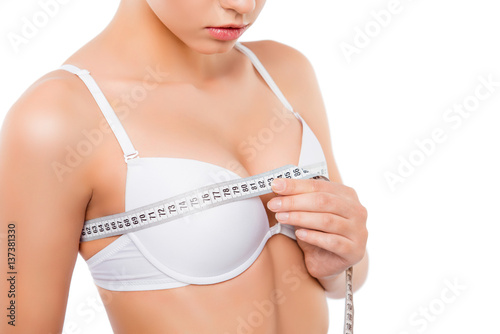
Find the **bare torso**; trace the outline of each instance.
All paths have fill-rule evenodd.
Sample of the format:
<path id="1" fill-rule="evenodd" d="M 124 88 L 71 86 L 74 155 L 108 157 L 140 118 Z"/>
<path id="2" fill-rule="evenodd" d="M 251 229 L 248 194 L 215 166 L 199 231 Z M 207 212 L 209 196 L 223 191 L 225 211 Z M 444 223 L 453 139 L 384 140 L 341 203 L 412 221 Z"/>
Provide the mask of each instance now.
<path id="1" fill-rule="evenodd" d="M 219 80 L 198 85 L 172 81 L 164 72 L 162 81 L 141 100 L 126 99 L 123 94 L 129 94 L 139 85 L 143 85 L 139 76 L 133 80 L 111 79 L 98 70 L 91 73 L 114 108 L 126 112 L 119 118 L 141 157 L 175 157 L 201 160 L 227 168 L 243 177 L 257 174 L 289 163 L 298 164 L 301 140 L 301 124 L 290 112 L 283 131 L 273 133 L 273 140 L 260 146 L 251 160 L 239 147 L 242 142 L 258 135 L 262 128 L 268 128 L 271 121 L 284 112 L 284 107 L 257 72 L 248 58 L 237 50 L 231 50 L 235 66 Z M 144 291 L 111 291 L 98 288 L 115 333 L 288 333 L 326 333 L 328 325 L 328 310 L 323 287 L 307 273 L 302 252 L 296 241 L 278 233 L 270 239 L 257 259 L 246 271 L 232 279 L 212 285 L 190 285 L 173 289 Z M 119 146 L 112 133 L 108 132 L 79 168 L 85 168 L 89 183 L 93 189 L 86 213 L 86 220 L 124 211 L 125 205 L 126 164 Z M 66 62 L 91 69 L 106 68 L 89 48 L 83 48 Z M 89 94 L 81 108 L 88 110 L 85 116 L 87 129 L 99 129 L 99 125 L 104 119 Z M 117 238 L 115 237 L 80 243 L 80 254 L 86 260 Z M 270 227 L 276 223 L 274 215 L 265 204 L 275 195 L 271 193 L 260 197 L 267 211 Z M 284 94 L 288 97 L 284 80 L 262 61 Z M 80 80 L 68 73 L 59 73 L 69 80 Z M 258 47 L 259 42 L 243 43 L 251 48 Z M 81 92 L 85 95 L 85 87 L 81 84 Z"/>

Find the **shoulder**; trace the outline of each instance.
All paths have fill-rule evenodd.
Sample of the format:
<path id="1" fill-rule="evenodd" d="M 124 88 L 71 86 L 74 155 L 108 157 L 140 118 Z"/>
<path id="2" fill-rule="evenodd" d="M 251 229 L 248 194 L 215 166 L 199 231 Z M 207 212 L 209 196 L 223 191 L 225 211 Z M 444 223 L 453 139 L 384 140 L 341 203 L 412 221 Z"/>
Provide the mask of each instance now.
<path id="1" fill-rule="evenodd" d="M 314 70 L 312 65 L 308 58 L 301 52 L 295 48 L 280 42 L 272 40 L 259 40 L 261 41 L 242 42 L 241 44 L 248 47 L 259 59 L 269 73 L 273 78 L 280 87 L 283 86 L 289 87 L 286 84 L 291 82 L 288 79 L 294 79 L 310 80 L 315 78 Z M 297 84 L 297 82 L 292 81 L 291 84 Z M 278 84 L 282 82 L 282 86 Z"/>
<path id="2" fill-rule="evenodd" d="M 253 51 L 295 111 L 304 119 L 318 139 L 322 147 L 329 169 L 330 180 L 340 181 L 340 175 L 333 156 L 328 118 L 321 91 L 314 68 L 308 58 L 300 51 L 292 47 L 282 43 L 271 40 L 264 40 L 241 43 Z"/>
<path id="3" fill-rule="evenodd" d="M 317 117 L 319 115 L 312 115 L 315 111 L 307 106 L 311 104 L 313 98 L 318 103 L 322 103 L 321 98 L 320 90 L 314 69 L 308 58 L 301 52 L 295 48 L 273 40 L 264 40 L 241 43 L 253 51 L 257 57 L 296 112 L 297 112 L 307 120 Z M 316 108 L 316 114 L 322 111 Z"/>
<path id="4" fill-rule="evenodd" d="M 59 161 L 64 155 L 66 146 L 76 141 L 81 129 L 88 125 L 90 117 L 84 117 L 83 109 L 88 101 L 83 97 L 81 84 L 78 78 L 67 71 L 56 70 L 46 74 L 38 79 L 29 86 L 7 112 L 0 129 L 0 152 L 9 157 L 15 157 L 21 164 L 21 160 L 27 160 L 36 163 L 50 163 L 50 161 Z"/>
<path id="5" fill-rule="evenodd" d="M 278 56 L 285 57 L 288 59 L 294 59 L 299 61 L 308 62 L 307 58 L 298 50 L 290 46 L 280 42 L 273 40 L 256 40 L 258 41 L 253 41 L 239 42 L 249 48 L 254 52 L 260 57 L 265 57 L 269 59 L 274 59 Z"/>

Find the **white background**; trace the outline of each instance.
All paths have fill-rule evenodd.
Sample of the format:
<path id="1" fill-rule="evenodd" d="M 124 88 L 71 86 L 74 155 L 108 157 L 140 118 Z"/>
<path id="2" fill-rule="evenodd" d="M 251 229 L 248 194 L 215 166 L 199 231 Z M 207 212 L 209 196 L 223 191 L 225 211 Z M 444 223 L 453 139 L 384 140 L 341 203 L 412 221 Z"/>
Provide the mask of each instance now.
<path id="1" fill-rule="evenodd" d="M 499 214 L 500 163 L 498 145 L 500 141 L 500 86 L 456 127 L 442 118 L 449 109 L 474 95 L 480 76 L 500 82 L 499 5 L 495 0 L 400 0 L 399 10 L 379 32 L 371 12 L 388 8 L 391 1 L 322 1 L 274 0 L 267 3 L 256 24 L 241 37 L 240 41 L 270 39 L 293 46 L 307 56 L 315 68 L 328 113 L 334 151 L 344 182 L 357 190 L 362 202 L 368 209 L 370 269 L 367 282 L 355 295 L 355 332 L 399 334 L 430 333 L 500 333 L 498 321 L 500 290 L 498 286 Z M 119 0 L 68 1 L 38 34 L 16 52 L 7 39 L 7 32 L 19 33 L 25 17 L 29 19 L 42 9 L 36 0 L 1 2 L 0 120 L 29 85 L 43 74 L 56 68 L 70 55 L 104 28 L 115 13 Z M 79 257 L 75 268 L 66 315 L 65 333 L 112 333 L 84 260 Z M 408 160 L 411 156 L 420 164 L 391 189 L 385 177 L 386 172 L 397 173 L 400 157 Z M 341 50 L 341 42 L 353 45 L 358 29 L 372 28 L 370 41 L 348 60 Z M 440 127 L 447 139 L 425 156 L 419 154 L 415 141 L 431 138 L 431 133 Z M 329 300 L 331 333 L 342 333 L 343 300 Z M 460 286 L 455 291 L 447 290 L 449 284 Z"/>

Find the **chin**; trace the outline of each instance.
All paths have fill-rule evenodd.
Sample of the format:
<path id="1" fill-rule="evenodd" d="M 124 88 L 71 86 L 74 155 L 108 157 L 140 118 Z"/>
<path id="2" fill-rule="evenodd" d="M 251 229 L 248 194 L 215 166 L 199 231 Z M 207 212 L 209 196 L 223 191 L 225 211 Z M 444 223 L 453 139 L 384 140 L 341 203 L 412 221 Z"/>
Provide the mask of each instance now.
<path id="1" fill-rule="evenodd" d="M 208 55 L 213 54 L 223 54 L 228 52 L 232 50 L 237 40 L 227 41 L 221 41 L 212 39 L 212 40 L 200 42 L 196 42 L 190 45 L 185 44 L 193 50 L 199 53 Z"/>

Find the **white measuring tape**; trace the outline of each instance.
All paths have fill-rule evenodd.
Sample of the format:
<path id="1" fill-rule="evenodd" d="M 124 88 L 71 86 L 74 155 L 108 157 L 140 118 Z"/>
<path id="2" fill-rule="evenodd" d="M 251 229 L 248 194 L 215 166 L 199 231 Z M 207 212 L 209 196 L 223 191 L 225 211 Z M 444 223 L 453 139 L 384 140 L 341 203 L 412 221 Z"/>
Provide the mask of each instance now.
<path id="1" fill-rule="evenodd" d="M 324 175 L 328 175 L 326 161 L 300 167 L 290 164 L 259 174 L 252 176 L 213 184 L 190 191 L 144 206 L 124 212 L 84 221 L 81 238 L 82 242 L 118 235 L 166 223 L 178 218 L 223 204 L 258 196 L 272 192 L 271 183 L 275 178 L 306 179 L 312 178 L 330 180 Z M 353 334 L 353 318 L 352 267 L 346 269 L 346 297 L 344 327 L 344 334 Z"/>
<path id="2" fill-rule="evenodd" d="M 213 184 L 180 194 L 154 203 L 121 213 L 106 216 L 85 221 L 82 231 L 81 240 L 83 242 L 118 235 L 132 231 L 136 231 L 153 226 L 166 223 L 170 221 L 193 213 L 198 212 L 223 204 L 258 196 L 272 192 L 271 185 L 272 180 L 276 178 L 285 178 L 300 179 L 316 177 L 322 177 L 327 174 L 326 161 L 305 166 L 301 168 L 290 164 L 253 176 Z"/>

